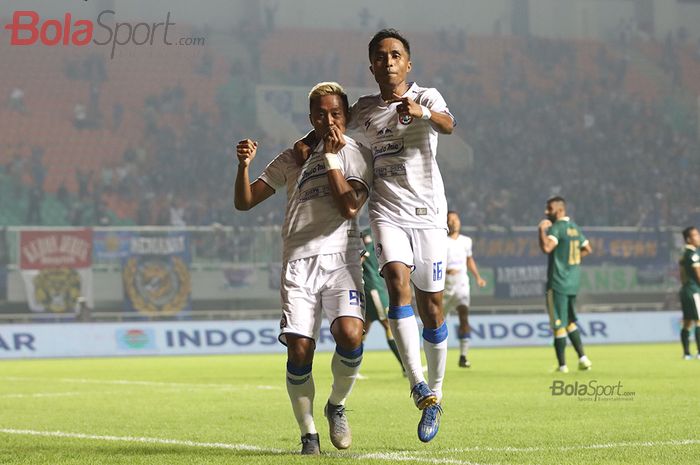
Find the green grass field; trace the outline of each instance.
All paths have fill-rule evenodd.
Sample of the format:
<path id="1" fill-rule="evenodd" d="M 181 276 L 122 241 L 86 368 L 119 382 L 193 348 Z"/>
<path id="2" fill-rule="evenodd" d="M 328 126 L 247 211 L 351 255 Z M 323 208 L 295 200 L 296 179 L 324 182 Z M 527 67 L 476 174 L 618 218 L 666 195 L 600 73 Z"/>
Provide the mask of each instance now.
<path id="1" fill-rule="evenodd" d="M 323 454 L 321 458 L 298 457 L 299 436 L 284 387 L 284 357 L 280 355 L 0 361 L 0 464 L 227 464 L 312 463 L 539 464 L 667 464 L 698 463 L 700 452 L 697 403 L 700 360 L 681 361 L 678 344 L 651 345 L 591 346 L 588 352 L 595 366 L 591 372 L 551 373 L 553 354 L 550 348 L 477 349 L 472 351 L 473 369 L 456 368 L 457 352 L 450 351 L 445 386 L 445 411 L 439 436 L 427 445 L 419 442 L 415 432 L 419 414 L 409 398 L 407 382 L 400 375 L 397 364 L 389 352 L 366 352 L 362 372 L 368 379 L 359 380 L 347 405 L 355 443 L 349 451 L 337 452 L 330 443 L 322 410 L 330 385 L 330 354 L 317 354 L 314 369 L 317 390 L 315 408 Z M 631 400 L 580 400 L 576 397 L 552 396 L 549 388 L 553 380 L 622 384 L 622 392 L 635 392 Z M 573 353 L 569 347 L 570 366 L 574 366 Z"/>

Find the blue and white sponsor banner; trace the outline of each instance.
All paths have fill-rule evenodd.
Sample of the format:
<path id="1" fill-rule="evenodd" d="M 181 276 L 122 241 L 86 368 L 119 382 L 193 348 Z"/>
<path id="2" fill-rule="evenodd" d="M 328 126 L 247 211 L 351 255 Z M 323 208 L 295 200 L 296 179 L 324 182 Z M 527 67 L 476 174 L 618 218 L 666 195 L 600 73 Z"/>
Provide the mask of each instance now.
<path id="1" fill-rule="evenodd" d="M 256 320 L 252 321 L 218 321 L 102 323 L 38 324 L 0 325 L 0 358 L 88 357 L 93 356 L 165 355 L 284 353 L 285 349 L 277 340 L 280 324 L 274 320 Z M 677 341 L 680 324 L 680 312 L 636 312 L 623 313 L 581 314 L 579 324 L 584 340 L 588 344 L 656 342 Z M 552 344 L 547 315 L 528 314 L 524 315 L 477 315 L 470 318 L 473 347 L 524 346 L 539 346 Z M 384 334 L 379 325 L 374 325 L 365 342 L 365 350 L 386 350 L 387 346 Z M 333 351 L 335 346 L 327 321 L 322 327 L 317 347 L 317 351 Z M 457 316 L 448 317 L 450 347 L 457 347 Z"/>

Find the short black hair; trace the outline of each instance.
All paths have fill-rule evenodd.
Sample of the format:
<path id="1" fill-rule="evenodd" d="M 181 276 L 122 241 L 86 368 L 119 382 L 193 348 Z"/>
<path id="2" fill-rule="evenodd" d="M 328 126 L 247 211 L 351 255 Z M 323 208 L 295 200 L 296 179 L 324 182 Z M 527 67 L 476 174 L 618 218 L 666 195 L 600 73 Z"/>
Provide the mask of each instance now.
<path id="1" fill-rule="evenodd" d="M 552 197 L 547 200 L 547 204 L 553 203 L 556 202 L 560 202 L 565 205 L 566 205 L 566 202 L 564 198 L 560 196 L 556 196 Z"/>
<path id="2" fill-rule="evenodd" d="M 683 229 L 682 233 L 684 241 L 687 243 L 693 230 L 697 230 L 698 229 L 694 226 L 690 226 Z"/>
<path id="3" fill-rule="evenodd" d="M 390 28 L 386 28 L 379 31 L 375 34 L 371 40 L 368 45 L 369 58 L 371 62 L 374 53 L 378 46 L 381 41 L 388 38 L 392 38 L 400 41 L 403 45 L 410 58 L 411 53 L 409 41 L 404 37 L 396 29 Z"/>

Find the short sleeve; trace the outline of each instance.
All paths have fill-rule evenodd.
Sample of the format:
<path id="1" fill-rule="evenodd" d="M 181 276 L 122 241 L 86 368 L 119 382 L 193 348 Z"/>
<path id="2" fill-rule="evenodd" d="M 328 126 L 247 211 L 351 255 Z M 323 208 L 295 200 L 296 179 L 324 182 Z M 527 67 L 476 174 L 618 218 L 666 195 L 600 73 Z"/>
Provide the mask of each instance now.
<path id="1" fill-rule="evenodd" d="M 557 227 L 557 224 L 553 224 L 549 229 L 547 233 L 548 237 L 549 238 L 558 245 L 559 242 L 561 238 L 560 228 Z"/>
<path id="2" fill-rule="evenodd" d="M 288 149 L 280 154 L 271 161 L 264 170 L 262 174 L 257 178 L 267 184 L 276 191 L 280 188 L 286 185 L 286 178 L 287 166 L 291 156 L 291 149 Z"/>
<path id="3" fill-rule="evenodd" d="M 445 100 L 438 90 L 434 88 L 428 88 L 423 92 L 418 100 L 418 103 L 429 108 L 432 112 L 436 112 L 448 114 L 452 119 L 454 123 L 455 119 L 450 111 Z"/>
<path id="4" fill-rule="evenodd" d="M 465 247 L 466 257 L 469 258 L 473 256 L 473 243 L 472 239 L 467 237 L 464 242 Z"/>
<path id="5" fill-rule="evenodd" d="M 359 182 L 364 185 L 368 193 L 370 192 L 370 187 L 372 183 L 372 156 L 370 150 L 359 144 L 348 144 L 341 150 L 343 165 L 343 173 L 346 180 L 354 180 Z"/>
<path id="6" fill-rule="evenodd" d="M 700 255 L 699 255 L 696 253 L 695 253 L 690 257 L 691 261 L 691 266 L 694 268 L 700 267 Z"/>

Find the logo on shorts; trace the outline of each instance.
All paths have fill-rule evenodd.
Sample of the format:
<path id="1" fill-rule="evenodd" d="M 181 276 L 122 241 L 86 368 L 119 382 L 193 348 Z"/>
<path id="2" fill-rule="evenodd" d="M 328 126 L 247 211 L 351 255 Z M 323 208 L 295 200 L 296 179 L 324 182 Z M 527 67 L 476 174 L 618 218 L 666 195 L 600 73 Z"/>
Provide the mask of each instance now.
<path id="1" fill-rule="evenodd" d="M 284 329 L 287 325 L 287 321 L 286 316 L 282 316 L 280 322 L 280 330 Z"/>
<path id="2" fill-rule="evenodd" d="M 416 208 L 415 211 L 417 216 L 424 216 L 428 214 L 428 212 L 427 208 L 423 207 L 419 208 Z"/>
<path id="3" fill-rule="evenodd" d="M 378 257 L 382 255 L 383 247 L 381 243 L 377 243 L 376 248 L 376 254 Z"/>
<path id="4" fill-rule="evenodd" d="M 349 290 L 349 305 L 355 306 L 359 306 L 361 305 L 362 295 L 358 290 Z"/>

